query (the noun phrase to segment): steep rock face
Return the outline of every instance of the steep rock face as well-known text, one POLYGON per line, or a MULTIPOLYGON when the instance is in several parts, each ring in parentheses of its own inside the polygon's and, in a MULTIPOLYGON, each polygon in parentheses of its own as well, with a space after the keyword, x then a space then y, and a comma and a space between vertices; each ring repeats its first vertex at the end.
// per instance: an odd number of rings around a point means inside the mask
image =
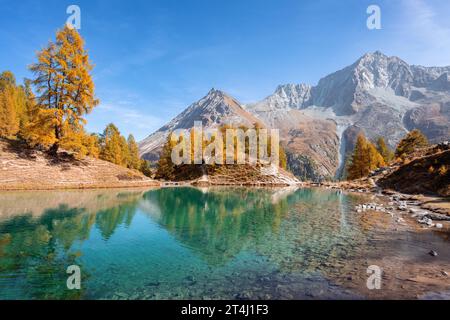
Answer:
POLYGON ((169 134, 173 131, 179 129, 188 129, 193 128, 196 121, 201 121, 204 128, 217 127, 224 125, 242 126, 252 127, 256 123, 263 126, 262 122, 252 114, 243 109, 239 102, 222 91, 212 89, 206 96, 191 105, 180 114, 167 124, 151 135, 139 143, 140 153, 142 158, 152 161, 156 161, 159 157, 159 152, 166 141, 169 134))
MULTIPOLYGON (((377 138, 381 136, 385 138, 387 145, 394 149, 397 144, 408 132, 403 125, 403 116, 402 112, 385 104, 379 103, 374 103, 361 110, 354 118, 353 124, 359 128, 365 133, 366 137, 375 142, 377 138)), ((350 144, 352 150, 353 145, 350 144)))
POLYGON ((410 67, 413 74, 414 80, 413 85, 417 87, 422 88, 430 86, 435 80, 445 73, 450 73, 450 66, 446 67, 427 67, 421 66, 413 65, 410 67))
POLYGON ((316 87, 302 85, 303 88, 308 88, 306 97, 301 104, 290 101, 298 101, 300 96, 296 90, 285 90, 284 93, 293 97, 281 95, 278 87, 274 94, 257 103, 247 105, 246 109, 260 117, 267 125, 280 128, 289 127, 285 141, 298 140, 298 129, 306 124, 300 118, 283 116, 294 110, 302 110, 304 119, 310 122, 320 123, 324 121, 332 121, 336 123, 335 129, 331 127, 327 130, 335 130, 332 135, 319 130, 310 131, 304 130, 303 141, 310 141, 316 148, 325 148, 321 154, 338 152, 332 159, 338 158, 339 165, 330 171, 329 159, 315 159, 313 167, 310 163, 314 157, 311 148, 287 148, 289 165, 301 177, 307 176, 315 178, 322 177, 339 177, 343 174, 346 158, 353 149, 357 133, 361 132, 374 141, 380 136, 385 137, 387 143, 391 148, 395 148, 400 139, 410 130, 417 128, 423 131, 432 142, 438 142, 449 138, 450 120, 449 116, 450 94, 448 76, 450 67, 433 67, 411 66, 399 58, 387 56, 378 51, 363 56, 353 64, 321 79, 316 87), (328 147, 334 145, 336 135, 339 139, 337 149, 328 147), (315 140, 329 141, 327 143, 315 144, 315 140))
MULTIPOLYGON (((298 177, 304 180, 319 180, 325 177, 333 176, 337 169, 339 164, 338 156, 339 146, 339 138, 337 134, 336 122, 328 119, 321 119, 313 118, 301 110, 287 108, 269 112, 258 112, 254 111, 267 127, 279 130, 281 144, 286 152, 289 169, 298 177)), ((250 110, 255 110, 248 106, 246 106, 250 110)))
POLYGON ((403 61, 396 57, 388 57, 377 51, 377 52, 365 55, 352 65, 334 73, 320 80, 317 86, 312 89, 312 103, 317 106, 332 108, 336 115, 351 115, 359 111, 361 106, 367 104, 370 100, 369 90, 376 88, 389 88, 398 96, 408 97, 410 92, 410 86, 413 81, 413 75, 408 65, 403 61))
POLYGON ((247 108, 257 112, 271 112, 274 110, 286 110, 292 108, 301 109, 311 104, 311 86, 304 84, 287 84, 285 85, 281 85, 277 87, 274 93, 262 101, 257 103, 248 105, 247 108))
POLYGON ((411 130, 416 128, 422 131, 432 143, 437 143, 450 138, 450 102, 445 103, 438 103, 420 106, 408 111, 405 116, 405 124, 407 128, 411 130))

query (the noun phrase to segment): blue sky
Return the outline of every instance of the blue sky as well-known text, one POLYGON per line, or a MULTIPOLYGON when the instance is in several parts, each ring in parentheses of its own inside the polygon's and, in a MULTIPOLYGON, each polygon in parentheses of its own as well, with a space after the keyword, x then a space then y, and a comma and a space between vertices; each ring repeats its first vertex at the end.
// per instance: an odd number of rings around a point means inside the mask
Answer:
POLYGON ((399 56, 411 64, 434 65, 450 65, 450 0, 395 0, 385 1, 345 0, 341 1, 329 0, 176 0, 131 0, 127 1, 101 0, 80 1, 0 0, 0 70, 12 70, 19 80, 31 76, 26 67, 35 61, 35 53, 53 39, 56 29, 61 28, 67 20, 66 8, 73 3, 81 8, 81 31, 95 67, 93 73, 97 95, 102 103, 88 117, 88 131, 101 132, 107 123, 114 122, 124 134, 133 133, 137 139, 142 139, 171 119, 190 104, 203 96, 213 87, 224 90, 244 103, 257 101, 272 93, 278 84, 303 82, 314 84, 322 77, 352 63, 364 53, 379 50, 389 55, 399 56), (381 7, 382 30, 368 30, 366 26, 366 9, 372 3, 381 7))

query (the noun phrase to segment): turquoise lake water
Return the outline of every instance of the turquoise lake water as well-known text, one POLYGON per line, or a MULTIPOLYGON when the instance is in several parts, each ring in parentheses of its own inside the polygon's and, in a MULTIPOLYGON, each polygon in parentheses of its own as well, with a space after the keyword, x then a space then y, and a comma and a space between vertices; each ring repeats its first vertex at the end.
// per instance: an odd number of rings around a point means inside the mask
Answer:
MULTIPOLYGON (((381 233, 388 239, 391 233, 360 219, 354 212, 354 206, 368 200, 367 196, 349 195, 337 191, 316 189, 184 188, 179 187, 148 190, 102 190, 35 192, 0 192, 0 299, 303 299, 364 298, 364 288, 357 289, 365 283, 347 285, 348 281, 364 278, 366 265, 355 265, 355 261, 368 263, 384 252, 385 243, 377 240, 381 233), (66 283, 69 274, 65 271, 69 265, 78 265, 81 271, 81 290, 68 290, 66 283)), ((408 235, 399 242, 406 256, 416 242, 425 241, 440 246, 448 245, 448 240, 435 236, 408 235)))

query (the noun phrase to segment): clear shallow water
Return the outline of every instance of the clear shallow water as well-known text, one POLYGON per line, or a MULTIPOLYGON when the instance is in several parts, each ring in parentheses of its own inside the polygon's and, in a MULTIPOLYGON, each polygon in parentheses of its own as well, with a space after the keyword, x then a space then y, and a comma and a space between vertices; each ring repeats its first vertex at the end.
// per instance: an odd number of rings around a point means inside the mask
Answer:
MULTIPOLYGON (((365 298, 366 267, 385 256, 394 255, 401 261, 418 258, 417 246, 448 247, 448 240, 432 234, 396 233, 391 229, 392 220, 379 224, 353 214, 354 205, 370 200, 365 196, 348 195, 335 191, 312 189, 270 189, 224 188, 203 189, 187 188, 164 188, 146 191, 126 190, 103 190, 0 193, 0 299, 224 299, 365 298), (81 290, 69 291, 66 286, 66 267, 74 264, 80 266, 82 275, 81 290)), ((448 263, 448 257, 442 256, 443 263, 448 263)))

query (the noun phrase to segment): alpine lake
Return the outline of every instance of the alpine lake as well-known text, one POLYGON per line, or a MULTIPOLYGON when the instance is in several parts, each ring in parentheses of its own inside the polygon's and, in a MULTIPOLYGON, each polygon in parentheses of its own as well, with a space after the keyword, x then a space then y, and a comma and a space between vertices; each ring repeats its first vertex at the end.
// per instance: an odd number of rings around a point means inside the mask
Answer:
POLYGON ((149 189, 48 191, 6 191, 0 193, 0 299, 257 299, 429 299, 450 298, 447 273, 450 269, 449 230, 426 230, 406 218, 401 224, 388 214, 375 212, 357 213, 354 207, 362 203, 388 201, 371 194, 356 194, 317 188, 173 187, 149 189), (80 273, 80 289, 68 289, 69 266, 78 266, 80 273), (380 289, 369 286, 370 265, 381 269, 380 289), (427 253, 433 249, 440 254, 433 257, 427 253))

